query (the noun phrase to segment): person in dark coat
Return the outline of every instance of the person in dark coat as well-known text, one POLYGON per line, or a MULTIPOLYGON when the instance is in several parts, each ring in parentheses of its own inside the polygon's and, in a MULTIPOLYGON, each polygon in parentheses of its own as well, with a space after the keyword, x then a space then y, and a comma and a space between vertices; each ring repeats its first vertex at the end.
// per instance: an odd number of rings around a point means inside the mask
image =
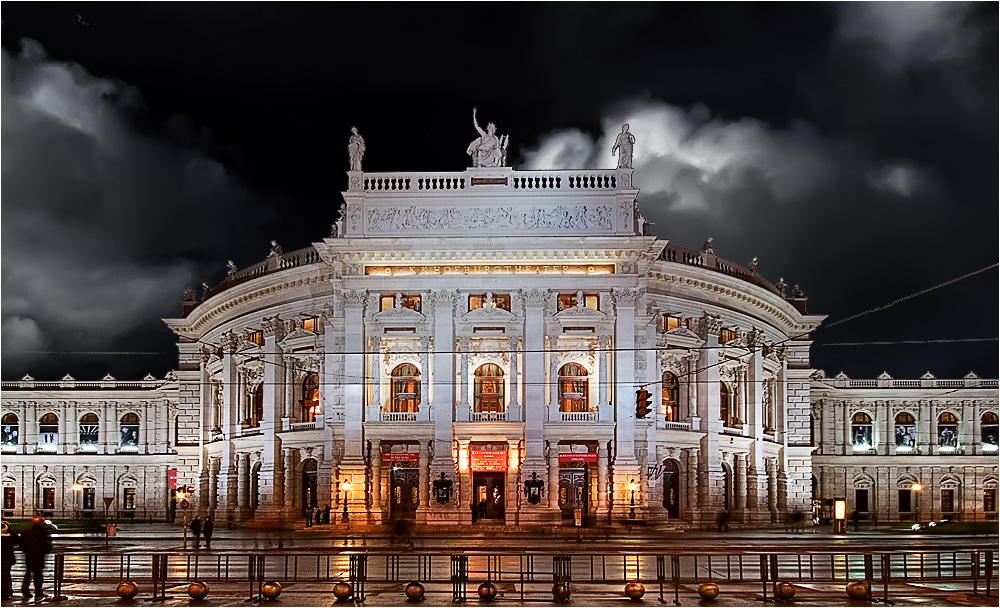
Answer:
POLYGON ((206 545, 206 549, 210 549, 211 541, 214 530, 214 523, 211 516, 207 516, 202 527, 202 534, 204 537, 206 545))
POLYGON ((32 579, 34 580, 35 600, 46 599, 43 589, 43 578, 46 556, 52 551, 52 543, 50 533, 43 518, 37 516, 32 518, 30 528, 21 535, 20 545, 25 557, 25 574, 21 588, 22 594, 26 599, 30 596, 29 590, 32 579))
POLYGON ((332 511, 330 504, 324 509, 323 518, 323 523, 327 525, 331 523, 331 509, 332 511))
POLYGON ((2 557, 2 596, 3 600, 11 599, 13 595, 13 588, 11 570, 16 561, 14 549, 19 542, 19 536, 10 529, 7 521, 2 521, 0 528, 2 528, 2 557))
POLYGON ((196 516, 190 524, 190 528, 192 532, 194 538, 194 542, 195 548, 199 548, 200 544, 202 529, 202 522, 201 518, 196 516))

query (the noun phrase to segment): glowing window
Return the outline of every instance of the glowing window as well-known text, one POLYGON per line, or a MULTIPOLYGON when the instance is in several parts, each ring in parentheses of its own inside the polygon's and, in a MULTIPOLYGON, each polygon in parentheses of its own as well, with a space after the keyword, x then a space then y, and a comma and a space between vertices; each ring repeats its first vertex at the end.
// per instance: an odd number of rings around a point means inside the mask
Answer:
POLYGON ((937 427, 938 435, 938 444, 942 452, 954 451, 958 449, 958 420, 955 415, 949 412, 944 412, 938 418, 938 423, 937 427))
POLYGON ((488 292, 483 294, 469 294, 469 311, 486 307, 488 302, 492 302, 493 307, 505 310, 510 312, 510 298, 509 294, 493 294, 488 292))
POLYGON ((19 442, 19 421, 18 416, 12 413, 4 414, 0 422, 0 445, 5 446, 16 446, 19 442))
POLYGON ((314 422, 319 411, 319 378, 318 373, 308 373, 303 382, 303 398, 301 403, 302 407, 300 418, 302 422, 314 422))
POLYGON ((902 412, 897 415, 895 419, 894 431, 895 435, 895 443, 897 451, 913 451, 916 447, 916 430, 915 419, 910 413, 902 412))
POLYGON ((857 412, 852 417, 851 429, 852 445, 855 450, 869 450, 873 449, 873 427, 871 417, 867 414, 863 412, 857 412))
POLYGON ((679 420, 679 382, 677 376, 670 372, 664 372, 662 376, 662 385, 661 412, 666 422, 675 422, 679 420))
POLYGON ((997 414, 990 412, 982 414, 981 421, 981 437, 982 447, 984 451, 998 451, 998 418, 997 414))
POLYGON ((570 363, 563 366, 559 371, 559 395, 558 393, 560 412, 584 412, 589 411, 588 387, 589 383, 589 375, 587 370, 582 366, 576 363, 570 363))
POLYGON ((39 446, 45 449, 50 449, 54 450, 59 441, 58 426, 58 418, 55 414, 49 413, 43 416, 39 422, 39 433, 38 440, 39 446))
POLYGON ((421 385, 420 372, 414 364, 405 363, 397 366, 390 374, 391 384, 391 397, 389 405, 389 412, 418 412, 421 399, 421 385))
POLYGON ((473 404, 475 412, 501 412, 505 410, 504 391, 504 372, 497 364, 488 363, 481 366, 475 371, 474 386, 474 400, 473 404))
POLYGON ((93 413, 88 413, 83 416, 79 423, 79 441, 80 447, 96 447, 99 440, 99 419, 97 415, 93 413))
POLYGON ((133 413, 128 413, 123 416, 120 422, 120 436, 119 447, 126 448, 133 448, 138 445, 139 431, 139 419, 137 415, 133 413))
POLYGON ((320 325, 318 317, 310 317, 302 320, 302 327, 304 330, 316 333, 319 331, 320 325))
POLYGON ((663 315, 662 318, 661 330, 664 332, 670 331, 679 327, 682 325, 682 320, 680 317, 669 315, 663 315))

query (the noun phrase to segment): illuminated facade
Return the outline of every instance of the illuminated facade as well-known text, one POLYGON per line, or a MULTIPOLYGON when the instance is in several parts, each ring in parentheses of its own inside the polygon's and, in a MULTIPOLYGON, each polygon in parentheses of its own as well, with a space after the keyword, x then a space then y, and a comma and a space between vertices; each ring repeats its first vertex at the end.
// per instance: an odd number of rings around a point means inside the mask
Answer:
POLYGON ((108 470, 96 495, 120 496, 122 477, 141 465, 152 482, 134 497, 143 512, 173 515, 173 487, 194 486, 193 510, 220 520, 297 519, 327 505, 359 522, 380 523, 402 517, 433 524, 464 523, 526 524, 581 520, 604 524, 632 517, 707 526, 725 509, 736 523, 767 524, 810 508, 815 494, 813 451, 818 444, 827 467, 851 455, 827 452, 826 436, 816 437, 813 387, 836 392, 809 367, 809 334, 823 319, 806 313, 805 298, 715 254, 710 240, 698 251, 652 237, 638 210, 631 169, 584 171, 520 171, 494 166, 451 173, 350 173, 344 207, 329 239, 286 254, 275 245, 265 261, 230 275, 201 299, 185 299, 182 317, 165 321, 179 337, 179 366, 167 379, 132 388, 109 380, 86 395, 93 408, 81 407, 80 388, 26 380, 3 383, 3 417, 17 416, 18 437, 4 443, 3 484, 11 489, 13 515, 47 509, 38 488, 50 483, 56 506, 70 504, 72 483, 97 465, 108 470), (115 449, 113 421, 138 420, 138 458, 115 449), (97 416, 104 448, 81 459, 83 416, 97 416), (55 451, 41 450, 47 413, 66 421, 55 451), (652 394, 651 414, 636 418, 637 389, 652 394))

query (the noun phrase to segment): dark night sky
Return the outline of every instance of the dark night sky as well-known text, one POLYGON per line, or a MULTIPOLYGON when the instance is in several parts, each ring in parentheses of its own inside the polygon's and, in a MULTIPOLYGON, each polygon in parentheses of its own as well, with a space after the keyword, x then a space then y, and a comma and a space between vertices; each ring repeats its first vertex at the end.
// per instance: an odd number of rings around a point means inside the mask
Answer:
MULTIPOLYGON (((366 171, 461 170, 468 165, 472 107, 511 139, 511 165, 522 168, 614 167, 608 139, 626 121, 637 138, 635 165, 640 207, 659 237, 695 249, 713 235, 716 254, 740 264, 759 255, 759 272, 803 287, 812 313, 827 315, 831 323, 998 263, 997 3, 563 4, 114 4, 4 3, 2 7, 2 377, 95 379, 109 372, 121 379, 163 374, 175 364, 174 337, 159 319, 178 315, 183 288, 222 280, 227 258, 244 268, 264 258, 274 237, 288 252, 327 236, 346 185, 347 139, 354 124, 367 140, 366 171)), ((916 377, 929 370, 939 377, 998 376, 998 274, 996 268, 814 334, 813 363, 830 375, 916 377), (845 342, 897 341, 894 345, 838 346, 845 342)))

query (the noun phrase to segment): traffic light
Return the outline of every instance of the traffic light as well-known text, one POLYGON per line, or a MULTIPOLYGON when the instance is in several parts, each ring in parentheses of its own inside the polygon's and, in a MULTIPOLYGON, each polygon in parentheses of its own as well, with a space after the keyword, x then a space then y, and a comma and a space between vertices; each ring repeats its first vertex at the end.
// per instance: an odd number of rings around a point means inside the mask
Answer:
POLYGON ((636 391, 636 418, 641 419, 646 417, 650 411, 651 402, 650 399, 650 393, 644 387, 636 391))

